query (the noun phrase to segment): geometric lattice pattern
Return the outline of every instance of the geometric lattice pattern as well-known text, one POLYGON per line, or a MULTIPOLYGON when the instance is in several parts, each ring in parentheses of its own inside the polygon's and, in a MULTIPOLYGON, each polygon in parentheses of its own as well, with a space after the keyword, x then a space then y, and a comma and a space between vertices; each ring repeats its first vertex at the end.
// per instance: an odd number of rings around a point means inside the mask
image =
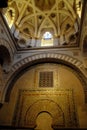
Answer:
POLYGON ((39 87, 53 87, 53 71, 42 71, 44 72, 40 72, 39 75, 39 87))

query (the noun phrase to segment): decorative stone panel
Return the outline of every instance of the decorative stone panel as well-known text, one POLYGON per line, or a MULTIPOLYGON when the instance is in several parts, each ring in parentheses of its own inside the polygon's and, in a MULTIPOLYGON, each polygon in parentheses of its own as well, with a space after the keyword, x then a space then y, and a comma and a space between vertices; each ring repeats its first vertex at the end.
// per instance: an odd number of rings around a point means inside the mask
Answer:
MULTIPOLYGON (((77 71, 77 69, 79 73, 77 74, 81 76, 80 80, 82 77, 82 83, 83 81, 86 87, 86 79, 85 81, 84 77, 87 78, 87 73, 82 62, 75 58, 71 57, 71 56, 58 53, 40 53, 42 54, 38 54, 27 57, 13 65, 10 72, 9 73, 7 78, 5 82, 5 86, 3 90, 4 90, 3 92, 2 99, 0 100, 4 100, 5 97, 4 97, 7 92, 9 88, 9 86, 11 83, 11 77, 13 82, 14 77, 15 79, 16 74, 17 74, 25 68, 33 65, 36 63, 40 63, 44 61, 45 62, 50 62, 50 61, 54 63, 62 63, 68 65, 77 71), (10 83, 9 81, 10 78, 10 83)), ((83 87, 84 89, 84 84, 83 87)), ((11 90, 11 87, 10 88, 11 90)))
POLYGON ((39 113, 43 112, 47 112, 51 115, 53 120, 52 124, 53 128, 68 127, 74 128, 78 127, 78 122, 76 110, 74 102, 73 91, 71 90, 47 90, 49 89, 45 90, 41 89, 43 90, 19 90, 19 95, 15 110, 14 114, 13 123, 16 126, 22 127, 35 128, 36 124, 36 120, 39 113))
POLYGON ((79 60, 67 55, 56 53, 44 53, 46 54, 43 53, 39 54, 33 55, 29 57, 27 57, 24 59, 20 61, 20 65, 19 66, 19 62, 14 65, 13 66, 11 71, 14 71, 11 73, 13 73, 23 66, 25 64, 26 65, 28 63, 42 59, 45 59, 46 62, 46 59, 49 59, 47 58, 52 59, 52 58, 55 59, 56 61, 60 60, 60 62, 63 61, 63 62, 67 62, 68 65, 68 63, 71 64, 73 66, 74 66, 80 70, 84 75, 85 73, 86 78, 87 76, 87 74, 85 70, 82 62, 80 61, 79 60))

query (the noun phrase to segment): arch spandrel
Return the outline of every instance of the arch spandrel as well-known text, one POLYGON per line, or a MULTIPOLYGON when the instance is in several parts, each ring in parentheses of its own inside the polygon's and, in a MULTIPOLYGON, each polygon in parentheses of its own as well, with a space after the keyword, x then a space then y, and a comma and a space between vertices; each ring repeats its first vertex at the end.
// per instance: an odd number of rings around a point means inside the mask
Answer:
POLYGON ((1 100, 4 101, 5 101, 6 98, 6 101, 9 100, 9 96, 7 96, 9 92, 10 95, 15 79, 16 81, 18 77, 21 72, 23 73, 26 68, 28 68, 34 65, 41 63, 56 63, 63 64, 70 67, 70 68, 74 69, 77 73, 78 77, 80 77, 80 79, 82 78, 83 89, 86 90, 86 83, 87 85, 86 81, 87 73, 84 67, 82 62, 77 59, 72 57, 68 55, 56 53, 43 53, 39 54, 33 55, 29 57, 27 57, 13 65, 10 72, 9 71, 9 75, 5 83, 6 83, 4 88, 2 92, 1 100))

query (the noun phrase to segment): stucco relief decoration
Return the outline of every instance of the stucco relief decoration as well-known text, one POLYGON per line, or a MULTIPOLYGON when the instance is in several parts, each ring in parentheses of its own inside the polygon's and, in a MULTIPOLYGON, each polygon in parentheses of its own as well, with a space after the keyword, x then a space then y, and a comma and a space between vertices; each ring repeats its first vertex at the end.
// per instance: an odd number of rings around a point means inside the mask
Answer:
POLYGON ((76 113, 74 101, 73 92, 72 90, 59 90, 55 91, 51 90, 19 90, 19 94, 18 101, 16 105, 16 108, 14 113, 13 124, 16 126, 20 126, 24 127, 33 128, 37 126, 36 121, 38 114, 44 111, 50 113, 52 116, 52 124, 53 128, 64 127, 77 127, 78 125, 78 123, 76 113))
POLYGON ((59 46, 57 47, 64 46, 76 46, 77 44, 77 42, 76 42, 79 30, 80 17, 81 9, 81 0, 75 0, 77 1, 71 0, 70 1, 64 0, 38 0, 22 0, 22 4, 20 0, 14 1, 16 0, 9 0, 8 2, 8 6, 9 5, 4 14, 5 17, 9 24, 10 29, 11 27, 13 28, 12 32, 17 41, 17 46, 20 48, 40 47, 42 47, 43 35, 47 32, 51 34, 53 38, 52 40, 53 41, 48 41, 53 43, 54 44, 51 44, 47 42, 48 40, 45 40, 46 46, 59 46), (10 11, 9 9, 10 7, 10 11))

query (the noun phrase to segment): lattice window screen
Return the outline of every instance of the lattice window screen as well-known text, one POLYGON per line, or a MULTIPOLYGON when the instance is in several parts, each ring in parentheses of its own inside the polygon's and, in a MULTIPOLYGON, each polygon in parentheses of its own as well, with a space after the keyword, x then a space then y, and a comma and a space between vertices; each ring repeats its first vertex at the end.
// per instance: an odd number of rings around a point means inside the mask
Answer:
POLYGON ((53 72, 51 71, 42 71, 44 72, 40 72, 39 75, 39 87, 53 87, 53 72))

